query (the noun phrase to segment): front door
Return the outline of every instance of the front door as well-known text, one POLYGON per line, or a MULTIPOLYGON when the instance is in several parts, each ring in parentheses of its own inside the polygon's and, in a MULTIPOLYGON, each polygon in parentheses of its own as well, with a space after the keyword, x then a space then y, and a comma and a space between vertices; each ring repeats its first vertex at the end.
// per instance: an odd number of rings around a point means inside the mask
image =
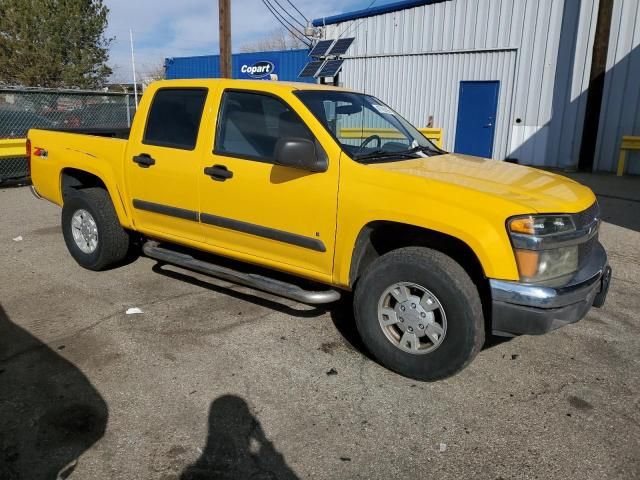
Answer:
POLYGON ((455 152, 488 158, 492 157, 499 89, 499 81, 462 81, 460 85, 455 146, 455 152))
POLYGON ((317 144, 318 151, 324 151, 329 157, 328 171, 315 173, 274 164, 275 145, 278 140, 287 137, 304 138, 317 141, 300 116, 285 99, 263 91, 226 90, 222 94, 213 152, 205 156, 201 171, 201 220, 206 241, 214 246, 232 253, 246 260, 256 259, 260 263, 299 273, 310 272, 308 276, 315 278, 329 277, 332 272, 336 222, 338 176, 339 169, 338 158, 333 151, 317 144))
POLYGON ((198 183, 202 151, 197 148, 199 128, 208 90, 201 88, 161 88, 154 95, 144 131, 135 133, 139 138, 131 138, 125 161, 130 198, 134 219, 137 229, 146 233, 197 241, 203 241, 201 226, 198 221, 198 183))

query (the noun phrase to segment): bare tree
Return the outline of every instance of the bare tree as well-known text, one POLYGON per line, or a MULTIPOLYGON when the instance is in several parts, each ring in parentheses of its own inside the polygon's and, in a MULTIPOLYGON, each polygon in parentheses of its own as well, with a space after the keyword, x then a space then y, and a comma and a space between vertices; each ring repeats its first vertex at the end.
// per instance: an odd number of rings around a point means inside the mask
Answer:
POLYGON ((150 65, 150 66, 144 70, 141 76, 142 80, 142 83, 146 86, 155 81, 161 80, 165 79, 165 68, 163 64, 150 65))
POLYGON ((265 51, 284 50, 301 49, 307 47, 305 43, 299 38, 294 35, 289 31, 283 28, 275 30, 262 39, 243 44, 239 49, 242 52, 254 52, 265 51))

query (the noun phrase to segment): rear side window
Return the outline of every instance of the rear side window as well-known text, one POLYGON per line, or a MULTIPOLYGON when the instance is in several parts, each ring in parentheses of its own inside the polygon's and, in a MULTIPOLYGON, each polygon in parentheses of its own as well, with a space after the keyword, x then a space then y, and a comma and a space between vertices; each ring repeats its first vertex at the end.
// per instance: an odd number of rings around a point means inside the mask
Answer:
POLYGON ((191 150, 195 149, 202 114, 207 93, 206 89, 171 89, 159 89, 155 95, 151 106, 143 139, 144 144, 191 150))
POLYGON ((283 101, 270 95, 250 92, 226 91, 223 96, 215 146, 215 154, 245 158, 269 163, 273 163, 275 156, 275 147, 278 140, 285 137, 294 137, 314 140, 312 133, 292 108, 283 101))

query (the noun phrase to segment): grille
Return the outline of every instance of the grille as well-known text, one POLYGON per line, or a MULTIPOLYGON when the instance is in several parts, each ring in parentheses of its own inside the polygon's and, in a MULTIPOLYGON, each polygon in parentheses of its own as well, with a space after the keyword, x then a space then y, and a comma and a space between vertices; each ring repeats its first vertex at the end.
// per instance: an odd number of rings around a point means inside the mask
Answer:
MULTIPOLYGON (((577 229, 584 228, 592 224, 594 220, 599 218, 600 214, 598 202, 594 202, 589 208, 575 215, 574 220, 577 229)), ((579 245, 578 248, 578 260, 579 268, 585 265, 588 261, 598 240, 598 233, 586 242, 579 245)))
POLYGON ((589 259, 598 240, 598 236, 597 235, 592 238, 586 242, 578 246, 578 260, 579 268, 586 264, 589 259))
POLYGON ((599 210, 599 206, 597 202, 594 202, 590 207, 583 211, 574 215, 574 221, 578 230, 585 227, 592 223, 594 219, 599 218, 600 214, 599 210))

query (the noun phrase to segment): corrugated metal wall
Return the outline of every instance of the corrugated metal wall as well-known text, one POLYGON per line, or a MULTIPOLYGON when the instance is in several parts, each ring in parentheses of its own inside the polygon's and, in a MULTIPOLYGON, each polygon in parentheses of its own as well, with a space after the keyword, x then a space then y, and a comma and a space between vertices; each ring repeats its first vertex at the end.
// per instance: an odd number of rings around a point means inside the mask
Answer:
MULTIPOLYGON (((445 127, 445 148, 453 150, 460 80, 499 80, 501 84, 496 136, 494 143, 494 158, 516 157, 524 164, 566 167, 577 166, 580 147, 598 5, 598 0, 450 0, 325 26, 325 38, 356 36, 341 77, 345 86, 368 91, 384 100, 417 125, 424 125, 429 115, 434 115, 435 125, 445 127)), ((638 49, 640 23, 639 0, 616 0, 610 47, 610 69, 614 74, 607 76, 602 124, 607 124, 607 131, 602 130, 597 149, 599 169, 613 170, 620 134, 640 128, 638 81, 630 70, 639 71, 638 49)))
POLYGON ((410 56, 379 56, 371 58, 353 58, 346 60, 342 78, 345 85, 376 96, 391 105, 416 126, 423 127, 427 125, 429 117, 433 116, 435 126, 444 128, 445 136, 444 141, 446 148, 452 149, 455 134, 458 90, 457 86, 461 80, 500 80, 500 86, 494 155, 503 159, 506 155, 507 135, 509 131, 511 103, 516 63, 516 50, 511 50, 446 53, 429 53, 410 56), (403 72, 403 74, 380 75, 381 72, 403 72))
POLYGON ((568 168, 577 168, 582 137, 583 125, 591 65, 591 60, 598 9, 598 0, 585 0, 579 1, 569 0, 563 5, 562 20, 559 42, 553 62, 555 69, 551 120, 545 129, 548 133, 546 156, 541 156, 542 163, 536 164, 568 168))
MULTIPOLYGON (((298 75, 308 60, 308 50, 304 49, 232 54, 232 74, 234 78, 246 78, 247 76, 240 73, 241 66, 246 64, 250 65, 262 61, 272 62, 275 66, 278 79, 282 81, 315 81, 311 79, 298 79, 298 75)), ((216 78, 220 77, 219 55, 209 55, 205 56, 165 58, 165 71, 167 79, 190 78, 216 78)))
POLYGON ((164 63, 165 67, 165 79, 195 78, 217 78, 220 76, 219 59, 219 55, 209 55, 205 56, 181 57, 166 58, 164 63))
MULTIPOLYGON (((623 135, 640 135, 640 2, 636 0, 616 0, 614 4, 611 33, 609 45, 603 101, 600 119, 600 126, 596 148, 596 169, 614 171, 616 169, 620 140, 623 135)), ((627 172, 640 174, 640 152, 630 153, 628 155, 627 172)))

